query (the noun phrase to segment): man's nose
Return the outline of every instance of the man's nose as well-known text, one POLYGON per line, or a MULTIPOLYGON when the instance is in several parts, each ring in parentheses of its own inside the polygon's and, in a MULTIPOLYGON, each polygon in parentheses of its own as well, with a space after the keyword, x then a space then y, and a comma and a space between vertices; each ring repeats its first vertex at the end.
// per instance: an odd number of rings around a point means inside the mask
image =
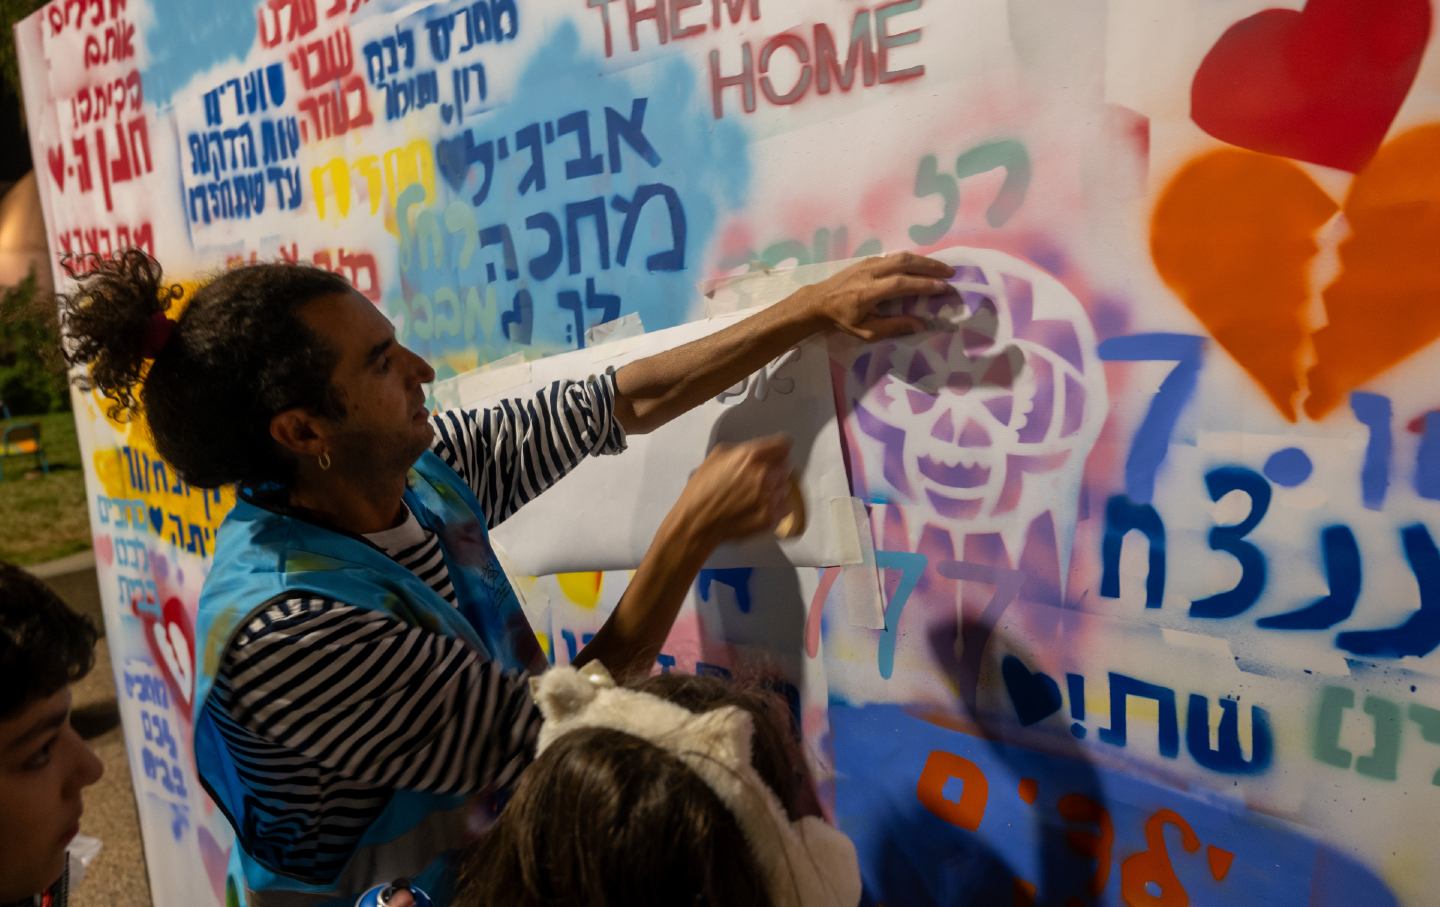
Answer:
POLYGON ((435 380, 436 374, 434 370, 424 358, 407 349, 407 352, 414 358, 417 377, 417 381, 422 384, 433 382, 435 380))

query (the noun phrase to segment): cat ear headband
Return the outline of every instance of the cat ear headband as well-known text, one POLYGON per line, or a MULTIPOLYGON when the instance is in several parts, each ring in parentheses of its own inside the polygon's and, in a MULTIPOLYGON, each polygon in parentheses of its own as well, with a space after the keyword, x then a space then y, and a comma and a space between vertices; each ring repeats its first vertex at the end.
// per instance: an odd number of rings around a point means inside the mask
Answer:
POLYGON ((637 736, 675 756, 703 780, 734 815, 763 874, 775 907, 855 907, 861 898, 861 883, 855 849, 848 837, 819 817, 806 817, 791 823, 773 790, 759 777, 752 764, 753 723, 750 713, 730 705, 699 714, 650 694, 617 687, 606 669, 596 661, 580 669, 558 667, 531 681, 533 695, 545 720, 538 735, 537 756, 566 733, 583 728, 606 728, 637 736))

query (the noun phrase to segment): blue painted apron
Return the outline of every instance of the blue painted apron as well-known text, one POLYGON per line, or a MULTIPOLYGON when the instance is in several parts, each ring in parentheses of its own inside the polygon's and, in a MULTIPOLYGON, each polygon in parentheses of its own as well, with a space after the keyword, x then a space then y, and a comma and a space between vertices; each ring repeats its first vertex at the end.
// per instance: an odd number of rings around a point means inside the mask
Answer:
POLYGON ((436 455, 427 451, 410 470, 404 500, 423 526, 437 534, 458 602, 451 606, 418 577, 365 540, 239 500, 218 531, 215 562, 203 588, 198 607, 194 739, 198 778, 237 832, 230 867, 241 900, 255 907, 275 905, 351 905, 365 889, 391 875, 409 875, 431 894, 450 889, 449 859, 430 848, 456 839, 463 824, 464 798, 398 790, 358 843, 350 865, 328 885, 308 884, 271 869, 280 863, 276 842, 267 842, 254 833, 249 803, 265 798, 240 775, 225 740, 206 705, 225 650, 236 633, 262 608, 298 593, 328 597, 358 607, 385 612, 413 626, 466 641, 485 657, 513 670, 543 672, 547 661, 489 542, 483 513, 470 487, 436 455))

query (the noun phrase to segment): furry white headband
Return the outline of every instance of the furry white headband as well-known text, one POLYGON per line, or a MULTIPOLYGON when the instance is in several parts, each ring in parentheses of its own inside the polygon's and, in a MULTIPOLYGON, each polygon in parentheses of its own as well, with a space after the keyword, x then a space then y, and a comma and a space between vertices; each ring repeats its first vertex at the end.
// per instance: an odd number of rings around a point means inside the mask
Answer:
POLYGON ((861 896, 861 884, 855 848, 846 835, 816 816, 790 822, 776 795, 758 775, 752 764, 753 724, 749 713, 732 705, 699 714, 650 694, 617 687, 603 665, 593 662, 580 670, 560 666, 531 681, 533 695, 545 719, 539 734, 537 756, 567 732, 589 727, 606 728, 638 736, 681 760, 705 782, 734 815, 762 872, 775 907, 855 907, 861 896))

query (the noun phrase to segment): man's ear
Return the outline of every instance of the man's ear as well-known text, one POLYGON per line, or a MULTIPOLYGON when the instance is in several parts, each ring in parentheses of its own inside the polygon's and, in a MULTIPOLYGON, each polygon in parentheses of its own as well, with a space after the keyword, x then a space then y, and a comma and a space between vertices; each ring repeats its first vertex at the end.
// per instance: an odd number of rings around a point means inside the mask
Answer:
POLYGON ((316 458, 328 449, 328 433, 318 418, 302 409, 292 408, 275 415, 270 422, 270 435, 280 446, 299 458, 316 458))

